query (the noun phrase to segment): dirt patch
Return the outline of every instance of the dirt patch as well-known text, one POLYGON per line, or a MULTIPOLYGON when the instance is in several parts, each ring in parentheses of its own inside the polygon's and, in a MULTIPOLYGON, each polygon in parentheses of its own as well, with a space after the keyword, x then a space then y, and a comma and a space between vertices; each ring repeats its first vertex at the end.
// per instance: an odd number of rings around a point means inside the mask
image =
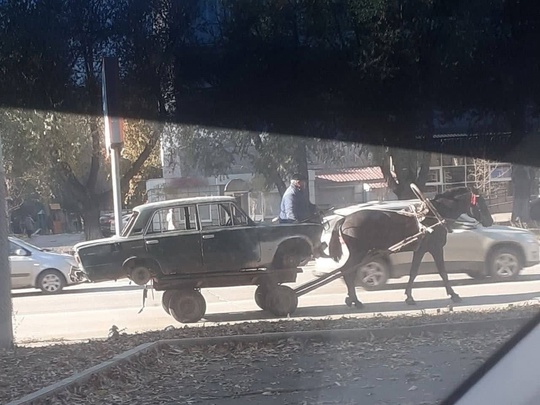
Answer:
POLYGON ((401 404, 436 404, 512 335, 512 331, 499 328, 472 335, 456 332, 412 338, 403 336, 388 339, 357 342, 324 343, 311 340, 290 339, 266 344, 229 344, 217 346, 205 346, 183 349, 172 346, 140 357, 136 362, 116 368, 85 385, 61 393, 51 400, 51 404, 99 404, 103 403, 126 404, 276 404, 401 404))
MULTIPOLYGON (((321 320, 288 320, 268 322, 249 322, 230 325, 229 324, 209 327, 191 327, 171 328, 161 331, 130 335, 124 334, 113 326, 110 339, 103 341, 90 341, 86 343, 68 344, 61 344, 39 347, 18 347, 14 350, 0 351, 0 403, 5 403, 37 390, 99 363, 143 343, 164 339, 222 336, 271 332, 335 329, 374 328, 382 328, 419 325, 433 323, 451 323, 478 320, 531 317, 539 311, 537 306, 517 306, 501 311, 443 313, 436 315, 404 316, 393 317, 380 315, 369 318, 349 318, 321 320)), ((404 349, 414 348, 412 341, 404 349)), ((194 359, 194 364, 200 361, 194 359)), ((103 403, 117 403, 105 401, 103 403)))

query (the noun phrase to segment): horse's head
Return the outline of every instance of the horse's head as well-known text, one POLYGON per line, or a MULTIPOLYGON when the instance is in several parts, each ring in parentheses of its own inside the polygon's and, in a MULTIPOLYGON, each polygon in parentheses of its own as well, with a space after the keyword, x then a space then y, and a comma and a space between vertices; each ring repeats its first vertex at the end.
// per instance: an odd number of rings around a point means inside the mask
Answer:
POLYGON ((475 189, 471 189, 473 190, 469 190, 470 194, 470 200, 467 215, 471 216, 481 223, 483 226, 488 227, 492 226, 494 222, 486 202, 482 195, 475 189))
POLYGON ((463 187, 449 190, 436 196, 432 201, 443 217, 448 217, 456 219, 462 214, 466 214, 472 217, 486 227, 493 225, 493 219, 486 202, 477 190, 463 187))

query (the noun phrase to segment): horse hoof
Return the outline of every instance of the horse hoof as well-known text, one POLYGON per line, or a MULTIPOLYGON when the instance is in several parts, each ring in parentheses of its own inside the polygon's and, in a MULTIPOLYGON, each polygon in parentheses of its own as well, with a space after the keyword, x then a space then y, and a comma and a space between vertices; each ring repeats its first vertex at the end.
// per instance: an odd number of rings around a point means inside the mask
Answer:
POLYGON ((408 297, 405 301, 407 305, 416 305, 416 301, 411 297, 408 297))
POLYGON ((346 297, 345 302, 345 304, 349 307, 351 307, 353 303, 352 299, 350 297, 346 297))
POLYGON ((452 296, 451 294, 451 299, 454 303, 458 303, 462 302, 462 298, 457 294, 453 294, 452 296))
POLYGON ((365 306, 364 305, 363 303, 359 301, 355 301, 354 304, 355 308, 357 309, 361 309, 365 306))

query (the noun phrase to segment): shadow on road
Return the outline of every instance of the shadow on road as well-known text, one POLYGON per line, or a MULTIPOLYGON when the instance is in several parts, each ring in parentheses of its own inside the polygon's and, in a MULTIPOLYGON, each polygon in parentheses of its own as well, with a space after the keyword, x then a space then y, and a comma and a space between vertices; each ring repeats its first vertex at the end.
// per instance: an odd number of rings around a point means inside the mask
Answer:
MULTIPOLYGON (((367 303, 362 310, 352 309, 341 303, 329 306, 321 306, 299 307, 290 318, 336 316, 340 315, 345 316, 362 312, 387 313, 402 311, 436 309, 445 309, 451 304, 455 307, 466 306, 508 304, 512 304, 516 302, 532 300, 538 299, 540 303, 540 292, 536 293, 524 293, 471 297, 464 298, 462 303, 457 304, 452 302, 449 298, 417 301, 417 305, 410 306, 402 302, 387 302, 367 303)), ((206 314, 205 319, 211 322, 224 322, 247 321, 270 319, 277 318, 266 312, 260 311, 251 311, 247 312, 242 312, 223 314, 206 314)))

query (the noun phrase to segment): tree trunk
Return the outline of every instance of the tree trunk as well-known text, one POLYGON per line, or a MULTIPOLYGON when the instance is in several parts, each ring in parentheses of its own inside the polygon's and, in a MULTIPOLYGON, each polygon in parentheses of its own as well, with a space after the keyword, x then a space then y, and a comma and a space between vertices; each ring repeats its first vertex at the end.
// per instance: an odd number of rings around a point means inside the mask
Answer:
POLYGON ((103 235, 100 228, 100 224, 99 220, 100 216, 100 204, 95 202, 91 202, 83 207, 82 215, 84 222, 84 228, 85 240, 89 240, 98 239, 103 237, 103 235))
MULTIPOLYGON (((306 145, 303 139, 298 142, 297 148, 295 153, 297 169, 298 174, 303 176, 308 179, 309 174, 308 171, 308 165, 307 150, 306 145)), ((306 181, 306 192, 309 196, 309 181, 306 181)))

